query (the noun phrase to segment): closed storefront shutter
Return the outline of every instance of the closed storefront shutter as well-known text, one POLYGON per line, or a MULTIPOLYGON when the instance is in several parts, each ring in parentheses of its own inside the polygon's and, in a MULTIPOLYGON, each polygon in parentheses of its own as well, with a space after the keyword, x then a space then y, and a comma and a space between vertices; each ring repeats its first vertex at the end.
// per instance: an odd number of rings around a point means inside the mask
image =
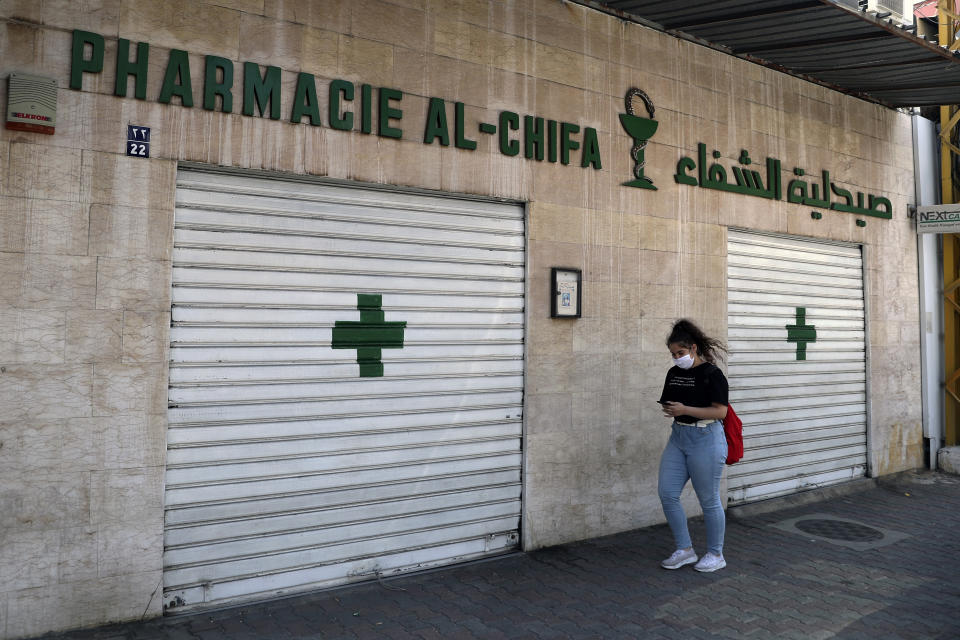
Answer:
POLYGON ((854 246, 732 231, 728 235, 728 320, 730 401, 743 421, 745 455, 739 463, 728 468, 728 499, 731 504, 752 501, 853 479, 866 474, 867 432, 864 299, 861 248, 854 246))
POLYGON ((505 552, 518 547, 524 338, 524 223, 522 206, 194 169, 178 173, 174 252, 165 525, 164 586, 166 607, 190 607, 362 580, 505 552))

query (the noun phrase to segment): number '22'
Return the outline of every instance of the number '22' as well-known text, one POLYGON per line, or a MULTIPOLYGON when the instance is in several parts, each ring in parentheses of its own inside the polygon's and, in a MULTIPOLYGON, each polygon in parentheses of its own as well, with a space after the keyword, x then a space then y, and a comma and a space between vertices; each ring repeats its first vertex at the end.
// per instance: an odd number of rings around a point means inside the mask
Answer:
POLYGON ((130 142, 129 154, 132 155, 143 156, 147 156, 147 145, 139 143, 134 142, 130 142))

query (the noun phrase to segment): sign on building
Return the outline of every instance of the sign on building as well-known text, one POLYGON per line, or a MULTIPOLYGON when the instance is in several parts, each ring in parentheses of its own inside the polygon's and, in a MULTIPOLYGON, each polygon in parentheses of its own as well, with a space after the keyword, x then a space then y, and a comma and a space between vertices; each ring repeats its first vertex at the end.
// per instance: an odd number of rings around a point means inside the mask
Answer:
POLYGON ((917 233, 960 233, 960 204, 944 204, 918 207, 916 216, 917 224, 917 233))

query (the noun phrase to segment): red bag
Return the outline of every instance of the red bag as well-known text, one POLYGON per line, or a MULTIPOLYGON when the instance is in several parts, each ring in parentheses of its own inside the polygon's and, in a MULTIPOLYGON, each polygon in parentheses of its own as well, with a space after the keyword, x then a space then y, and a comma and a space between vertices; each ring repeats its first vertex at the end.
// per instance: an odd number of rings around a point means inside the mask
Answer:
POLYGON ((728 446, 728 452, 726 460, 726 465, 731 465, 737 462, 742 458, 744 453, 742 433, 742 423, 740 419, 734 411, 732 406, 728 404, 728 409, 726 415, 722 421, 728 446))

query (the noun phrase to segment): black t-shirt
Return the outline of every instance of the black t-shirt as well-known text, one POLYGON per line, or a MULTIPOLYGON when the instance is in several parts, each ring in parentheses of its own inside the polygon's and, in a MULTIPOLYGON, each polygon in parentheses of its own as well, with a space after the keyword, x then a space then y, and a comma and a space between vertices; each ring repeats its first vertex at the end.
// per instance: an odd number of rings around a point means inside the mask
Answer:
MULTIPOLYGON (((667 372, 663 390, 660 398, 660 402, 679 402, 690 407, 708 407, 715 403, 728 405, 728 383, 722 371, 712 363, 704 362, 700 365, 686 370, 674 366, 667 372)), ((697 418, 686 415, 681 415, 674 418, 679 422, 690 424, 696 422, 697 418)))

